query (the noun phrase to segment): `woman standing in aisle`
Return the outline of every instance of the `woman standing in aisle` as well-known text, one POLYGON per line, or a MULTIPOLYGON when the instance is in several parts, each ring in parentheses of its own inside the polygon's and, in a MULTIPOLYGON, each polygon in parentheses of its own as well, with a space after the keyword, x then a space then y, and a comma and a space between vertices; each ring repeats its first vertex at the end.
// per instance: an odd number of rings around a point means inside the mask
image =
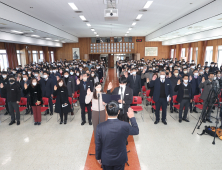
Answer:
POLYGON ((95 82, 95 87, 93 92, 91 92, 89 88, 87 91, 87 94, 85 98, 85 103, 88 104, 92 101, 92 121, 94 132, 94 138, 96 134, 96 128, 98 124, 104 122, 106 120, 105 105, 106 105, 102 100, 102 96, 103 92, 102 91, 102 87, 101 83, 97 82, 96 84, 95 82), (98 99, 99 97, 99 101, 98 99), (100 115, 99 113, 100 111, 100 115))
POLYGON ((65 82, 61 79, 59 79, 58 82, 57 87, 55 84, 54 89, 53 95, 56 96, 55 111, 55 112, 60 114, 60 124, 62 124, 63 122, 63 116, 64 114, 64 124, 68 123, 67 122, 67 116, 70 111, 71 113, 71 106, 68 99, 68 90, 64 83, 65 82))
POLYGON ((30 94, 30 105, 32 108, 33 113, 34 117, 34 121, 35 121, 34 125, 41 125, 41 111, 42 97, 42 93, 40 84, 39 84, 37 79, 36 78, 32 78, 31 81, 30 85, 28 85, 25 83, 24 82, 24 87, 23 92, 25 96, 29 94, 30 94))

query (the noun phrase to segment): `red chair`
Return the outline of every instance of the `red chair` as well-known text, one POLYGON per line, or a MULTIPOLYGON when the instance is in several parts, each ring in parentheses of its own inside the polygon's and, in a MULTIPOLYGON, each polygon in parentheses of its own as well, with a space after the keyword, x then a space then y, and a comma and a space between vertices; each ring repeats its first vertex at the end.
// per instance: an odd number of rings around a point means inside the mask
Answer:
POLYGON ((103 83, 103 79, 100 79, 100 83, 102 84, 103 83))
MULTIPOLYGON (((132 104, 138 104, 136 105, 141 104, 142 104, 142 98, 139 96, 133 96, 133 100, 132 104)), ((141 106, 131 106, 131 108, 135 111, 140 112, 138 111, 143 111, 143 107, 141 106)), ((144 121, 143 116, 143 112, 141 112, 141 116, 143 121, 144 121)))
POLYGON ((142 93, 144 97, 146 94, 146 87, 144 86, 142 86, 142 91, 144 93, 142 93))
POLYGON ((204 100, 200 99, 201 94, 197 95, 195 95, 193 101, 193 102, 195 106, 196 107, 201 110, 203 109, 203 104, 197 104, 199 103, 203 103, 203 101, 204 100))
MULTIPOLYGON (((177 109, 178 111, 180 108, 180 104, 178 104, 178 103, 176 99, 177 99, 177 95, 174 95, 173 98, 173 107, 177 109)), ((175 120, 173 116, 172 117, 172 113, 170 113, 170 116, 175 120)), ((185 107, 182 109, 185 110, 185 107)), ((179 114, 177 114, 178 116, 179 119, 179 114)), ((188 114, 188 116, 189 116, 189 115, 188 114)))
POLYGON ((73 104, 77 103, 78 100, 77 100, 79 96, 76 91, 73 96, 73 98, 74 98, 72 102, 73 104))
MULTIPOLYGON (((0 104, 1 108, 0 106, 0 111, 4 110, 6 107, 5 108, 6 103, 6 99, 4 98, 0 98, 0 104)), ((9 115, 9 117, 1 121, 2 122, 3 122, 11 117, 9 115)))
MULTIPOLYGON (((21 97, 19 105, 19 111, 20 113, 26 110, 27 108, 27 98, 23 97, 21 97)), ((20 114, 23 115, 23 121, 25 122, 31 118, 33 116, 31 116, 27 119, 26 120, 24 119, 25 115, 26 114, 20 114)))
MULTIPOLYGON (((43 103, 41 104, 45 106, 47 105, 48 107, 49 103, 49 99, 45 97, 42 97, 42 98, 43 103)), ((43 107, 42 105, 41 110, 41 114, 43 112, 47 112, 45 111, 49 108, 47 107, 43 107)), ((46 122, 48 122, 52 117, 52 116, 48 119, 47 120, 48 115, 47 117, 48 114, 46 114, 46 122)))

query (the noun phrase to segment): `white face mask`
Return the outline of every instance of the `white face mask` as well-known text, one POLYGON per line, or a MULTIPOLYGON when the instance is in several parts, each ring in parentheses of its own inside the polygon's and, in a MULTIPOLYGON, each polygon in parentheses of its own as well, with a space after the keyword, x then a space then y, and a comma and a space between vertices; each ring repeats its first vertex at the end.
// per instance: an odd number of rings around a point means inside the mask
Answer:
POLYGON ((66 69, 66 71, 69 71, 69 69, 66 69))
POLYGON ((75 72, 70 72, 71 75, 75 74, 73 73, 75 72))
POLYGON ((79 76, 79 73, 76 73, 77 76, 79 76))
POLYGON ((4 78, 8 77, 6 75, 2 75, 3 79, 4 78))
POLYGON ((200 72, 200 74, 203 74, 203 72, 200 72))
POLYGON ((28 72, 28 74, 31 74, 31 72, 28 72))
POLYGON ((187 84, 188 80, 184 80, 184 83, 187 84))
POLYGON ((184 71, 185 74, 187 74, 187 71, 184 71))
POLYGON ((162 79, 165 79, 165 75, 160 75, 161 80, 162 79))
POLYGON ((216 80, 216 77, 214 77, 214 80, 216 80))
POLYGON ((63 85, 62 81, 60 84, 59 82, 59 86, 62 87, 63 85))
POLYGON ((32 85, 35 86, 37 85, 37 82, 32 82, 32 85))
POLYGON ((68 75, 64 75, 65 78, 68 78, 68 75))
POLYGON ((178 73, 175 73, 175 76, 178 76, 178 73))
POLYGON ((192 69, 195 69, 195 66, 191 66, 192 69))
POLYGON ((120 85, 120 87, 125 88, 127 86, 125 85, 120 85))
POLYGON ((26 81, 26 78, 23 78, 24 81, 26 81))
POLYGON ((135 72, 131 73, 135 75, 137 73, 135 72))
POLYGON ((195 76, 198 76, 198 73, 194 73, 195 76))
POLYGON ((39 74, 35 74, 35 77, 39 76, 37 75, 39 74))
POLYGON ((101 88, 96 88, 96 91, 99 92, 101 91, 101 88))
POLYGON ((94 74, 91 74, 92 77, 94 77, 94 74))
POLYGON ((83 80, 86 81, 87 79, 87 77, 83 77, 83 80))
POLYGON ((80 72, 82 69, 83 68, 79 68, 80 72))
POLYGON ((44 77, 46 80, 47 76, 48 75, 43 75, 43 79, 44 77))

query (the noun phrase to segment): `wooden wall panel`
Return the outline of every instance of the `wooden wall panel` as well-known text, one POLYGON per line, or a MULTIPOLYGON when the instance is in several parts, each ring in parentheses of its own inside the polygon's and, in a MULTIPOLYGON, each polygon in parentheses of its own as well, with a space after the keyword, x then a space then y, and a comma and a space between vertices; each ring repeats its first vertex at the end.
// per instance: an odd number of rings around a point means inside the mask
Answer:
POLYGON ((0 42, 0 49, 5 49, 4 44, 4 42, 0 42))

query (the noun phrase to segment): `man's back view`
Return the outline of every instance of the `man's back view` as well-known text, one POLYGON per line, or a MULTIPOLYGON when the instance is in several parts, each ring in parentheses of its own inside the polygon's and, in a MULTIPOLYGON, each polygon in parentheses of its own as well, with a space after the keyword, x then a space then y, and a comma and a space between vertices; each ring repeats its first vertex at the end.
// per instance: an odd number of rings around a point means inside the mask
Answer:
POLYGON ((102 123, 97 126, 96 135, 96 158, 98 162, 102 164, 104 170, 124 170, 125 164, 128 161, 126 147, 126 142, 129 135, 138 135, 139 133, 138 125, 137 125, 133 110, 130 107, 127 114, 130 119, 132 126, 129 123, 121 121, 117 119, 117 116, 119 112, 119 106, 117 102, 113 101, 109 103, 108 103, 106 107, 106 108, 108 115, 108 119, 107 121, 102 123))

